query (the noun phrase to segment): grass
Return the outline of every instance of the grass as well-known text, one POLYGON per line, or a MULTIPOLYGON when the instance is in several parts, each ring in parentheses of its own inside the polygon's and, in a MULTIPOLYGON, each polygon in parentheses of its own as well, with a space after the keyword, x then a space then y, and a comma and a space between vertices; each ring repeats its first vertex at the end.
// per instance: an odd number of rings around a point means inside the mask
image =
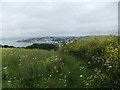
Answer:
POLYGON ((86 40, 82 40, 60 47, 58 51, 56 51, 50 50, 52 51, 33 49, 12 48, 1 48, 2 50, 2 79, 3 83, 2 84, 3 88, 117 88, 120 86, 119 81, 120 83, 119 72, 120 74, 119 64, 120 54, 119 56, 118 51, 120 48, 119 42, 118 42, 116 37, 103 37, 99 38, 95 37, 91 37, 91 38, 86 40))
POLYGON ((85 87, 84 78, 86 78, 88 74, 86 68, 80 65, 75 58, 71 56, 66 54, 66 55, 53 51, 39 50, 35 49, 33 50, 27 49, 3 48, 2 51, 3 61, 2 66, 3 64, 3 74, 2 72, 3 80, 3 88, 65 88, 69 87, 80 88, 85 87), (81 68, 83 69, 80 69, 81 68))

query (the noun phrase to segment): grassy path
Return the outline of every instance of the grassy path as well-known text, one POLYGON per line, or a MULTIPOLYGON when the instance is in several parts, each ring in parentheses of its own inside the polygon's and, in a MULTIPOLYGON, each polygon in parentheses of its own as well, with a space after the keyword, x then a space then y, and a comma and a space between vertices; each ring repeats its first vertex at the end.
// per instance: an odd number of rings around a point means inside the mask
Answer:
POLYGON ((4 48, 2 49, 3 53, 2 61, 3 68, 3 72, 2 76, 3 82, 3 88, 69 88, 75 87, 73 88, 83 88, 88 87, 89 84, 86 81, 86 80, 90 73, 88 69, 86 67, 83 61, 75 60, 77 59, 73 57, 65 54, 57 53, 59 52, 41 50, 19 49, 8 48, 4 49, 4 48))

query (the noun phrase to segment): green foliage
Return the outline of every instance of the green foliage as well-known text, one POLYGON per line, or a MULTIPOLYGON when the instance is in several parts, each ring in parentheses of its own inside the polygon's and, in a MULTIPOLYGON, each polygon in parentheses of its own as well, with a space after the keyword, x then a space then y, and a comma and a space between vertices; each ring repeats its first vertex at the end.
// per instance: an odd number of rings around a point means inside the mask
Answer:
POLYGON ((63 52, 68 53, 72 55, 76 56, 82 60, 86 62, 87 67, 91 69, 91 70, 95 72, 90 76, 91 80, 85 81, 88 82, 89 82, 89 87, 98 87, 109 88, 107 87, 114 88, 118 88, 120 85, 120 80, 119 76, 120 72, 119 66, 120 62, 120 56, 119 52, 120 46, 118 41, 118 37, 116 36, 112 36, 106 37, 106 36, 104 37, 92 37, 88 39, 85 40, 81 40, 74 43, 72 43, 60 48, 59 50, 63 52))
POLYGON ((35 44, 25 47, 28 49, 42 49, 49 50, 54 49, 55 50, 59 47, 53 44, 46 44, 42 43, 44 44, 35 44))
POLYGON ((5 48, 16 48, 14 46, 2 45, 0 45, 0 47, 5 48))
POLYGON ((104 36, 102 37, 91 37, 87 39, 76 41, 76 42, 65 45, 64 46, 59 48, 58 51, 53 51, 50 48, 44 45, 39 47, 39 45, 34 45, 30 47, 28 47, 32 49, 13 48, 0 48, 2 51, 2 72, 3 88, 119 88, 120 86, 120 77, 119 79, 120 70, 119 66, 120 62, 120 56, 119 52, 120 46, 118 41, 118 37, 114 36, 104 36), (34 48, 40 48, 38 49, 33 49, 34 48), (43 48, 47 50, 42 50, 43 48), (52 51, 46 51, 48 50, 52 51))

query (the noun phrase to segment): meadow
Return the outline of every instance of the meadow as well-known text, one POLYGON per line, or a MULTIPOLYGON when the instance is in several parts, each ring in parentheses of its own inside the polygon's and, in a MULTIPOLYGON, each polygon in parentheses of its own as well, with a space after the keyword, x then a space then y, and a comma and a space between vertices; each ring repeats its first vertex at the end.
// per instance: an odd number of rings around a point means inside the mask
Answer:
POLYGON ((120 56, 119 51, 120 47, 119 43, 118 38, 117 36, 107 36, 99 37, 93 36, 88 39, 82 40, 81 40, 68 44, 58 48, 56 51, 52 50, 32 49, 14 48, 0 48, 1 49, 2 49, 2 87, 5 88, 119 88, 120 86, 120 77, 119 79, 120 70, 119 66, 120 62, 120 56))

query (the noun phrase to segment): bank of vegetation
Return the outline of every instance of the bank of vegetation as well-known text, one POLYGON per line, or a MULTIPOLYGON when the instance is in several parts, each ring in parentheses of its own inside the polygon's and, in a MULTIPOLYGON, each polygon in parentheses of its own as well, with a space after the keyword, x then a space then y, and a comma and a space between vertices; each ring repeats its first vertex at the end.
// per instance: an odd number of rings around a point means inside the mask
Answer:
POLYGON ((119 51, 120 47, 119 43, 118 38, 117 36, 112 36, 108 37, 108 36, 99 37, 95 36, 91 36, 90 38, 82 40, 79 40, 75 42, 65 45, 61 47, 57 47, 52 45, 47 45, 52 48, 49 48, 43 45, 39 47, 34 44, 34 45, 24 48, 1 48, 2 50, 2 67, 3 73, 2 71, 3 88, 119 88, 120 86, 120 77, 119 79, 120 69, 119 65, 120 63, 120 56, 119 51))

